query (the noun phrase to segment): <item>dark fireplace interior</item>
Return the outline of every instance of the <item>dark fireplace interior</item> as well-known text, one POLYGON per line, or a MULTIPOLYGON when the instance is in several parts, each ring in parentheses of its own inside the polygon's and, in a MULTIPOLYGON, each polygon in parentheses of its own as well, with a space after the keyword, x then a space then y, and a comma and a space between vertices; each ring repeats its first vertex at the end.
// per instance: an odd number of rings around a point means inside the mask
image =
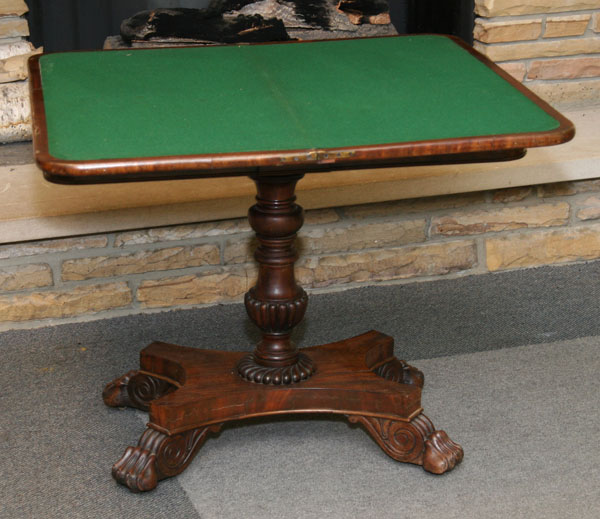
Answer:
MULTIPOLYGON (((30 10, 28 15, 32 42, 37 46, 43 45, 47 52, 82 49, 101 49, 107 36, 119 34, 121 22, 140 11, 162 7, 205 8, 210 0, 86 0, 82 2, 78 0, 26 0, 30 10)), ((399 34, 418 33, 428 33, 451 34, 458 36, 471 44, 474 21, 474 0, 388 0, 391 22, 399 34)), ((306 0, 306 3, 315 3, 315 0, 306 0)))

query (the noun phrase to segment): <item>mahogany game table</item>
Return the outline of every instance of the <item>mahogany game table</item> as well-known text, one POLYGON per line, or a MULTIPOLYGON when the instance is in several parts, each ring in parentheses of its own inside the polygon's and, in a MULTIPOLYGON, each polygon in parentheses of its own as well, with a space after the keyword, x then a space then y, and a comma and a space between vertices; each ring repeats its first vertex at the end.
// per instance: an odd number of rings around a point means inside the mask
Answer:
POLYGON ((258 283, 244 296, 247 313, 263 334, 253 353, 199 349, 155 342, 141 350, 140 366, 107 385, 102 396, 108 406, 129 406, 149 411, 149 422, 136 447, 128 447, 112 471, 114 478, 134 491, 152 490, 160 480, 183 472, 208 436, 229 421, 286 413, 338 413, 363 426, 387 454, 396 460, 420 465, 438 475, 452 469, 463 458, 463 450, 425 416, 421 407, 422 373, 394 356, 393 338, 375 331, 337 342, 298 350, 291 338, 293 328, 304 318, 308 296, 294 279, 294 239, 303 222, 303 209, 295 203, 295 184, 306 174, 353 168, 517 159, 530 147, 558 144, 573 137, 574 125, 492 63, 457 39, 433 35, 268 44, 62 53, 34 56, 30 62, 35 158, 49 181, 72 184, 248 175, 257 183, 256 203, 248 212, 259 243, 255 256, 259 266, 258 283))

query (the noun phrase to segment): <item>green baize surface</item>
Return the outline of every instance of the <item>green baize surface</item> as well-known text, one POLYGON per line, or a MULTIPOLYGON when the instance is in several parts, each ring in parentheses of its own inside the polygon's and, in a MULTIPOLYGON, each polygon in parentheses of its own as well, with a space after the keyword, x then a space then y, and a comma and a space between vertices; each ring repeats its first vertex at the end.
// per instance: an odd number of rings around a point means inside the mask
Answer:
POLYGON ((40 60, 50 154, 58 159, 87 160, 303 149, 317 149, 551 130, 558 127, 558 122, 453 41, 440 35, 284 44, 82 52, 43 55, 40 60))

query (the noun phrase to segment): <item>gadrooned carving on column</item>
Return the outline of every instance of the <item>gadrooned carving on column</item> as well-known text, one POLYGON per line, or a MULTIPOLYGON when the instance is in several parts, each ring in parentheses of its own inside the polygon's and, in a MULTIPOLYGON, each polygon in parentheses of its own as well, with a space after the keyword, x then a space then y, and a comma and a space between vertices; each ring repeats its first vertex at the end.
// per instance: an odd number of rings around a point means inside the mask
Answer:
POLYGON ((303 289, 299 289, 300 295, 296 299, 289 301, 264 301, 257 299, 253 287, 245 294, 245 305, 248 314, 252 321, 263 331, 269 333, 283 332, 291 329, 301 322, 304 316, 307 307, 308 297, 306 293, 303 289))

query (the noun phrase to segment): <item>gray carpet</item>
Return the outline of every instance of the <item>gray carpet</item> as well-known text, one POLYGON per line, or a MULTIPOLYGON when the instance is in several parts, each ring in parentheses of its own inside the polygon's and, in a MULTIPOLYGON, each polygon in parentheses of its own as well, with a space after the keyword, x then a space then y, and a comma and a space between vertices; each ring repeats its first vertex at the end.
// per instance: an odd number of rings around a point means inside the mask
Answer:
POLYGON ((111 479, 110 466, 129 444, 135 444, 144 427, 144 413, 105 408, 99 395, 104 383, 136 366, 139 349, 154 339, 194 346, 250 350, 257 336, 240 305, 135 316, 0 334, 0 447, 0 518, 130 518, 151 517, 189 518, 278 517, 468 518, 473 517, 595 518, 600 507, 598 434, 600 430, 599 374, 600 370, 600 262, 584 264, 387 287, 374 287, 312 297, 307 317, 295 337, 301 346, 328 342, 374 328, 397 337, 398 355, 410 360, 427 374, 423 402, 427 415, 465 448, 465 460, 456 470, 439 478, 426 473, 419 467, 394 463, 361 429, 334 418, 255 420, 243 426, 228 426, 217 438, 209 440, 190 467, 179 477, 163 481, 154 492, 134 496, 111 479))

